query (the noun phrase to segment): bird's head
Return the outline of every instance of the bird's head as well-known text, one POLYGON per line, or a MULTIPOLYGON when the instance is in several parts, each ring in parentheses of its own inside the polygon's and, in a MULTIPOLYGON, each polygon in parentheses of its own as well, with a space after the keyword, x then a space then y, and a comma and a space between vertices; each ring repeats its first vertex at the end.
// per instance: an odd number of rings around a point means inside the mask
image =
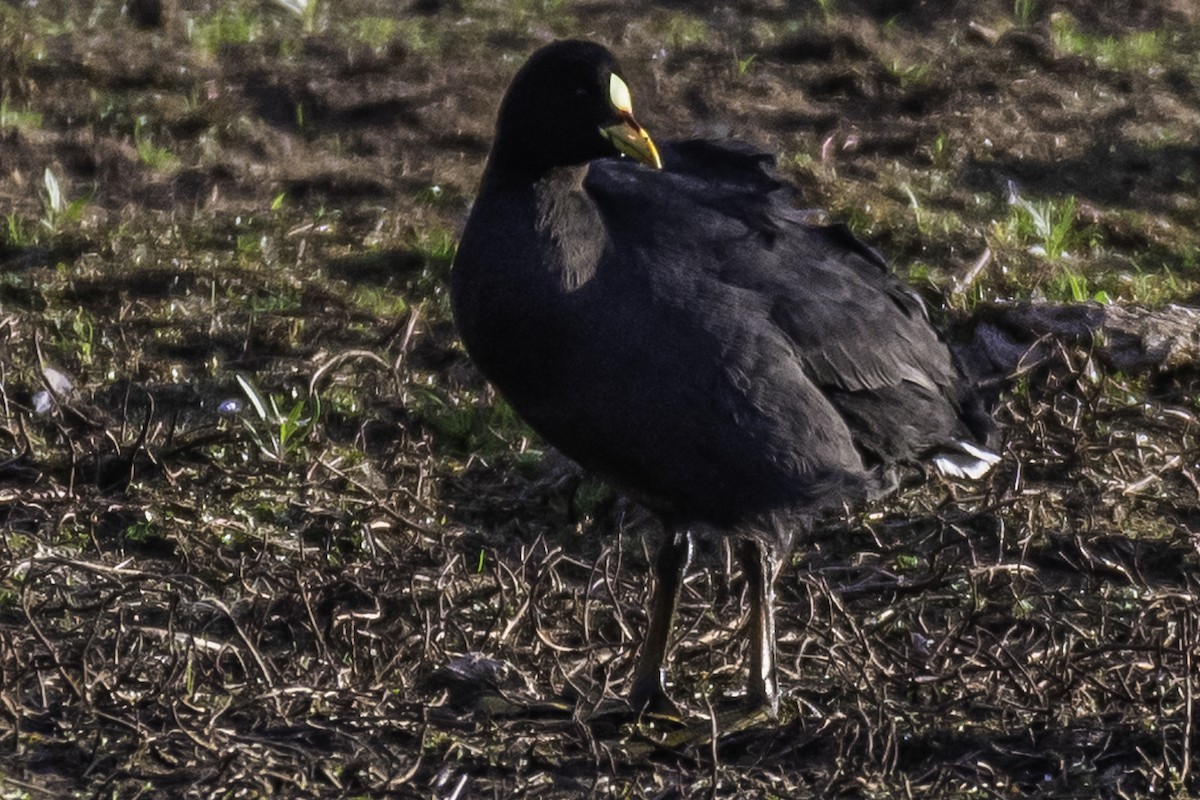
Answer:
POLYGON ((501 105, 490 163, 506 171, 540 175, 556 167, 582 164, 595 158, 623 154, 655 168, 661 168, 661 160, 652 139, 633 117, 631 94, 613 54, 597 43, 568 39, 548 45, 536 51, 516 74, 501 105))

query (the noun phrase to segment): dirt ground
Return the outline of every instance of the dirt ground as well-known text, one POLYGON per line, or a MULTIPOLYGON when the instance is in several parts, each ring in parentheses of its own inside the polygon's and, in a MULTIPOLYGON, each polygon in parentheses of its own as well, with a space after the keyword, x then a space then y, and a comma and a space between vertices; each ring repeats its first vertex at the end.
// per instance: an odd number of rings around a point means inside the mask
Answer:
POLYGON ((778 723, 739 714, 743 582, 720 542, 707 542, 686 584, 670 678, 687 720, 634 720, 620 705, 645 623, 647 560, 659 531, 647 513, 547 450, 475 373, 453 334, 445 288, 453 247, 487 154, 498 99, 525 55, 556 36, 601 39, 623 60, 639 119, 657 139, 734 135, 773 151, 806 200, 878 246, 927 298, 936 318, 962 340, 1012 301, 1200 305, 1200 12, 1187 0, 639 3, 463 0, 260 2, 247 0, 9 1, 0 3, 0 642, 0 797, 1186 797, 1200 794, 1200 425, 1195 364, 1118 370, 1094 336, 1044 342, 1007 378, 996 415, 1004 427, 1004 462, 979 485, 913 480, 892 500, 825 519, 779 582, 784 703, 778 723))

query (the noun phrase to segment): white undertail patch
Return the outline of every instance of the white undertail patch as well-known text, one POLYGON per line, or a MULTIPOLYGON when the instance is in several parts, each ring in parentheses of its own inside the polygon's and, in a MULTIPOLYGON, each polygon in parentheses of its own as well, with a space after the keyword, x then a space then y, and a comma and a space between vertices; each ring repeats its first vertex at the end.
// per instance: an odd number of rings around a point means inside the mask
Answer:
POLYGON ((964 479, 977 480, 987 474, 1001 459, 999 454, 964 441, 957 441, 955 444, 963 451, 954 453, 940 453, 933 458, 934 467, 945 476, 964 479))

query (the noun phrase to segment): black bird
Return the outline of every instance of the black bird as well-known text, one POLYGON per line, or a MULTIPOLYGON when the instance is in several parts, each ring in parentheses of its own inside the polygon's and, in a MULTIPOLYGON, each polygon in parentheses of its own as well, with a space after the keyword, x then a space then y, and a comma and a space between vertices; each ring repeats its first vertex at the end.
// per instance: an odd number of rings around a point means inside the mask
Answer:
POLYGON ((684 141, 659 150, 633 117, 629 90, 613 54, 595 42, 560 41, 541 48, 519 69, 500 107, 493 147, 452 268, 451 287, 455 321, 470 357, 522 417, 545 439, 585 467, 626 489, 660 516, 665 530, 649 627, 630 695, 635 706, 670 705, 663 686, 663 662, 693 527, 715 528, 733 536, 751 597, 749 696, 774 712, 778 706, 772 586, 797 532, 826 507, 883 494, 893 486, 896 465, 927 460, 956 476, 978 477, 998 459, 985 445, 992 427, 979 399, 926 318, 920 301, 889 273, 881 257, 842 226, 812 226, 793 206, 794 189, 775 177, 773 158, 734 142, 684 141))

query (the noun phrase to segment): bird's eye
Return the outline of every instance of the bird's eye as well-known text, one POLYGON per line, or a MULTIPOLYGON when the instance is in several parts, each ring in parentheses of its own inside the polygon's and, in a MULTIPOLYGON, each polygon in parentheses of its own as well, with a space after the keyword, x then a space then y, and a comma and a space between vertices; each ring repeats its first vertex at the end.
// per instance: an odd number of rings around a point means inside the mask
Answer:
POLYGON ((614 108, 623 113, 632 114, 632 106, 630 93, 626 83, 615 73, 610 75, 609 88, 609 93, 610 101, 614 108))

